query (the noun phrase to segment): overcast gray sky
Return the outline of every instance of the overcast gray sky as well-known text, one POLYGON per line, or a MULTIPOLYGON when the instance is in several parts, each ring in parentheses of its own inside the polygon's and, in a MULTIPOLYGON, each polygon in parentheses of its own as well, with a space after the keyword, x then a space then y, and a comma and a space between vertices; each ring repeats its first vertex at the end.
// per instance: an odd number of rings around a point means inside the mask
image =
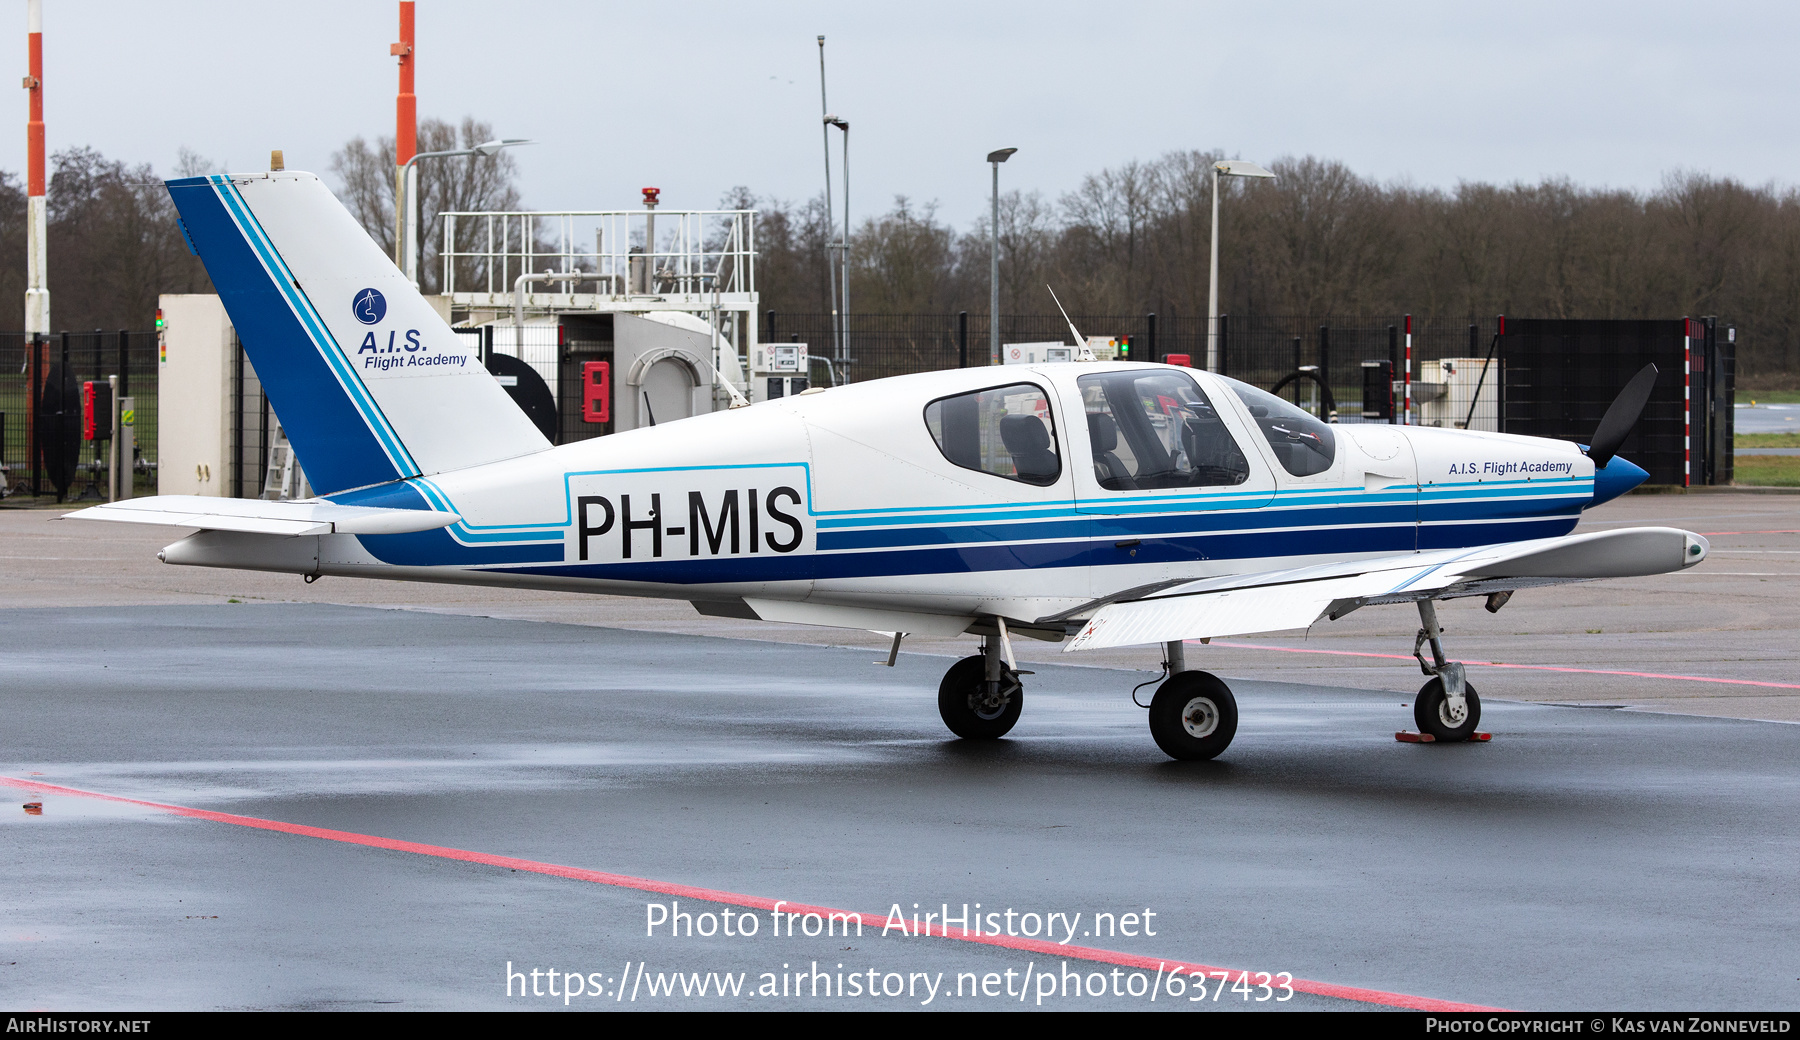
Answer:
MULTIPOLYGON (((831 109, 851 122, 852 205, 859 218, 883 210, 904 193, 963 227, 986 206, 989 150, 1016 145, 1002 185, 1060 195, 1088 172, 1177 149, 1219 147, 1255 162, 1304 153, 1339 159, 1366 176, 1431 185, 1567 176, 1583 184, 1650 189, 1677 167, 1759 182, 1794 183, 1799 146, 1794 79, 1800 4, 1707 2, 1297 3, 968 2, 854 3, 477 3, 470 0, 418 0, 420 116, 480 116, 502 134, 541 141, 519 153, 524 199, 536 209, 636 206, 640 186, 657 185, 671 208, 709 208, 733 184, 792 200, 815 194, 822 185, 817 34, 826 34, 831 109)), ((331 153, 349 138, 393 133, 397 4, 389 0, 289 3, 44 0, 47 124, 51 151, 78 144, 168 173, 181 145, 238 169, 265 169, 270 148, 284 148, 288 166, 327 173, 331 153)), ((25 96, 19 93, 16 131, 0 136, 0 168, 23 171, 25 96)), ((25 71, 25 4, 14 0, 17 70, 25 71)))

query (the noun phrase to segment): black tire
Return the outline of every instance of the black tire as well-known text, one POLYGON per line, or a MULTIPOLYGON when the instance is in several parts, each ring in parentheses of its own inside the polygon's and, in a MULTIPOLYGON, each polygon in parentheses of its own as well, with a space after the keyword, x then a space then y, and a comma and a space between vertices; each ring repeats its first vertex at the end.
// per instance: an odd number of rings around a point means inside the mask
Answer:
POLYGON ((983 704, 986 693, 984 657, 978 655, 960 660, 948 670, 940 684, 938 702, 941 717, 952 733, 964 739, 981 740, 998 739, 1008 733, 1019 719, 1022 709, 1022 687, 1016 672, 1002 663, 1000 687, 1002 699, 998 705, 983 704))
POLYGON ((1414 717, 1420 733, 1430 735, 1438 742, 1456 742, 1468 740, 1477 729, 1481 712, 1479 699, 1473 686, 1465 682, 1465 698, 1467 705, 1467 715, 1460 723, 1449 717, 1447 706, 1448 700, 1441 677, 1433 677, 1420 690, 1414 702, 1414 717))
POLYGON ((1234 697, 1226 684, 1211 673, 1200 671, 1183 671, 1165 681, 1156 692, 1149 710, 1149 722, 1152 735, 1158 746, 1172 758, 1184 761, 1210 760, 1226 750, 1234 738, 1238 720, 1238 712, 1234 697))

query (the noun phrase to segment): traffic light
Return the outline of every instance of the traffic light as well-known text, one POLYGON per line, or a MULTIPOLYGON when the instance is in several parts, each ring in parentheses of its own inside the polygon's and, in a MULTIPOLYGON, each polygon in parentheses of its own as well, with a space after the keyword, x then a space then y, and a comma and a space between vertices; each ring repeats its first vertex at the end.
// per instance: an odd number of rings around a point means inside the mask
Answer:
POLYGON ((1119 360, 1131 360, 1132 337, 1128 336, 1116 341, 1117 347, 1116 355, 1119 360))
POLYGON ((155 329, 161 331, 165 329, 166 325, 163 310, 158 307, 155 312, 155 329))

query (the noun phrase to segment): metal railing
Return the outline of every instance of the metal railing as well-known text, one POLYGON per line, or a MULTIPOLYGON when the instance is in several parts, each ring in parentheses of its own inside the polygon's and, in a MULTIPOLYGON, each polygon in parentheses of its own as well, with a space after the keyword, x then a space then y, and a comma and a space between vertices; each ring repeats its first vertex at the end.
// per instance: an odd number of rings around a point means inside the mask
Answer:
POLYGON ((442 212, 442 285, 455 306, 509 308, 521 276, 569 271, 569 279, 534 279, 532 287, 560 286, 560 292, 530 292, 528 306, 600 307, 609 302, 661 303, 678 305, 741 307, 754 304, 755 278, 754 210, 630 210, 442 212), (590 286, 589 291, 577 293, 578 285, 590 286))

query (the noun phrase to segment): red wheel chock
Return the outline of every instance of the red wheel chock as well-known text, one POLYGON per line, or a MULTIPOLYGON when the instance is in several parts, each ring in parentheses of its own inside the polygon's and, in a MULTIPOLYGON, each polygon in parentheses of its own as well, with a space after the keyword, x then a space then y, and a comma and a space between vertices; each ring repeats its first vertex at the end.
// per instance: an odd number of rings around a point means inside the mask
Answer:
MULTIPOLYGON (((1395 739, 1400 742, 1413 743, 1431 743, 1436 742, 1435 736, 1409 731, 1400 731, 1395 733, 1395 739)), ((1492 734, 1488 732, 1475 732, 1466 739, 1471 742, 1486 742, 1492 740, 1492 734)))

